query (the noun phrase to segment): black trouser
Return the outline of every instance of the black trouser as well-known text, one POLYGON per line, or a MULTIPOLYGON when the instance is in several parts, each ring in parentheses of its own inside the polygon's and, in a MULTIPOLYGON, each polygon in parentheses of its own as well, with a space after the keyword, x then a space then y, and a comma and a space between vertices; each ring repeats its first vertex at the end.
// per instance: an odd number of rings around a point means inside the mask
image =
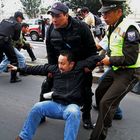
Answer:
POLYGON ((83 114, 83 119, 91 119, 89 118, 90 116, 90 112, 92 105, 92 97, 93 95, 91 87, 92 87, 92 82, 93 76, 92 78, 92 73, 87 73, 85 74, 84 85, 83 84, 84 88, 83 97, 84 101, 82 110, 83 114))
POLYGON ((2 61, 4 56, 3 53, 0 53, 0 64, 2 61))
POLYGON ((95 92, 99 95, 98 98, 100 97, 100 99, 98 99, 99 103, 99 113, 96 124, 95 129, 92 131, 90 140, 103 140, 106 138, 107 134, 108 127, 106 126, 111 123, 115 113, 116 109, 118 106, 123 97, 129 92, 137 81, 137 80, 134 76, 135 70, 133 69, 120 69, 116 71, 113 71, 111 68, 107 73, 103 79, 100 83, 95 92))
MULTIPOLYGON (((85 78, 84 85, 82 86, 86 87, 84 89, 83 95, 84 99, 84 103, 82 111, 84 115, 84 117, 83 115, 84 119, 89 119, 90 115, 90 113, 92 102, 92 96, 93 94, 91 89, 92 83, 92 73, 87 73, 89 74, 85 74, 85 78)), ((43 98, 43 94, 51 91, 51 90, 53 86, 53 79, 51 78, 46 78, 42 84, 41 89, 40 97, 40 101, 44 101, 45 99, 43 98)))
MULTIPOLYGON (((10 40, 8 41, 0 40, 0 56, 4 55, 3 54, 4 52, 10 62, 10 64, 15 65, 13 66, 18 66, 18 63, 17 58, 15 53, 14 48, 13 48, 10 40)), ((16 77, 16 73, 18 72, 14 71, 11 71, 11 79, 15 79, 16 77)))
POLYGON ((31 46, 30 48, 30 44, 26 44, 22 47, 25 51, 26 49, 29 55, 32 60, 36 57, 35 56, 33 52, 31 46))
POLYGON ((40 99, 40 101, 44 101, 46 99, 43 97, 44 93, 50 92, 53 86, 53 78, 49 78, 45 77, 47 78, 43 81, 41 88, 40 99))

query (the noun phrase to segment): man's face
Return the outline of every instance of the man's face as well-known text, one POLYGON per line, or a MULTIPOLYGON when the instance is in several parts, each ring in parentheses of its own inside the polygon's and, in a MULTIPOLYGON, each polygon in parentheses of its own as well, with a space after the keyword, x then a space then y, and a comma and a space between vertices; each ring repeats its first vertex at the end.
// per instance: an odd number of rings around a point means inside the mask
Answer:
POLYGON ((29 29, 29 27, 22 27, 22 33, 28 33, 29 29))
POLYGON ((56 14, 52 13, 51 15, 52 17, 52 22, 54 26, 56 29, 66 27, 68 24, 68 14, 60 13, 62 14, 56 14))
POLYGON ((114 9, 116 10, 112 10, 102 13, 102 15, 104 19, 104 20, 107 24, 108 25, 113 25, 117 22, 120 17, 121 15, 122 17, 122 10, 120 9, 114 9))
POLYGON ((17 17, 17 22, 21 23, 23 20, 21 17, 17 17))
POLYGON ((67 56, 60 55, 58 59, 58 63, 59 71, 60 69, 61 73, 68 72, 72 70, 74 66, 74 62, 69 62, 67 58, 67 56))

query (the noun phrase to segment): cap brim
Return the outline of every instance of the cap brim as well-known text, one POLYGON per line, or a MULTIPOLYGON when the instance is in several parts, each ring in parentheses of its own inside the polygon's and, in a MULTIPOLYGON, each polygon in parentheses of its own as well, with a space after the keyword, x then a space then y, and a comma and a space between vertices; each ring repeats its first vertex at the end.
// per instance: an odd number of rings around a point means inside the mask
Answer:
POLYGON ((102 8, 98 10, 98 12, 102 12, 101 13, 109 11, 113 9, 114 8, 111 8, 107 6, 108 7, 102 6, 104 7, 100 7, 102 8))
POLYGON ((50 13, 57 14, 61 14, 62 12, 62 11, 55 9, 51 9, 46 13, 48 14, 52 14, 50 13))

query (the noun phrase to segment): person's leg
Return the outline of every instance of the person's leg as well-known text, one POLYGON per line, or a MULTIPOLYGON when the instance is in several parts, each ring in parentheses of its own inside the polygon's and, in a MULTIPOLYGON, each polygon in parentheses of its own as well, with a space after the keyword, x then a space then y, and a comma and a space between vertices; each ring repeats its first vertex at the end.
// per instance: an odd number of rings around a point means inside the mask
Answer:
MULTIPOLYGON (((103 95, 98 94, 102 92, 100 92, 96 91, 98 92, 95 91, 95 99, 96 105, 92 106, 97 110, 99 109, 99 104, 103 96, 103 95)), ((114 118, 112 119, 117 120, 121 120, 123 116, 121 108, 118 106, 115 112, 114 118)), ((111 68, 108 68, 104 74, 99 78, 99 85, 100 83, 104 78, 108 72, 109 72, 111 68)), ((106 89, 103 89, 103 91, 106 91, 109 87, 111 83, 107 86, 106 84, 106 89)), ((105 82, 106 81, 102 82, 105 83, 105 82)), ((97 89, 96 90, 98 90, 98 86, 97 89)))
POLYGON ((0 73, 5 71, 7 68, 7 64, 9 64, 11 62, 7 60, 9 59, 5 56, 4 57, 4 58, 0 64, 0 73))
MULTIPOLYGON (((10 41, 8 42, 4 42, 3 47, 3 51, 8 58, 8 60, 11 62, 9 63, 15 66, 18 66, 18 63, 16 55, 13 47, 12 46, 11 42, 10 41)), ((20 82, 21 80, 17 78, 17 72, 15 71, 11 71, 11 76, 10 81, 11 83, 20 82)))
POLYGON ((26 66, 26 62, 25 57, 17 48, 14 48, 14 50, 18 60, 18 67, 20 68, 24 68, 26 66))
MULTIPOLYGON (((47 100, 43 97, 44 93, 47 93, 51 91, 53 84, 53 78, 49 78, 45 77, 47 78, 43 81, 41 88, 40 98, 39 101, 41 102, 47 100)), ((41 118, 40 124, 44 123, 45 121, 45 117, 41 118)))
POLYGON ((2 51, 1 50, 0 48, 0 64, 2 61, 4 56, 2 51))
POLYGON ((34 135, 37 128, 40 122, 41 118, 46 116, 51 118, 58 119, 63 119, 63 111, 65 108, 64 106, 55 102, 51 101, 46 101, 42 102, 39 102, 35 104, 29 113, 25 121, 22 129, 19 135, 20 138, 24 140, 32 140, 33 136, 34 135))
POLYGON ((64 140, 76 140, 77 138, 79 128, 80 124, 80 120, 81 116, 79 105, 78 107, 76 104, 71 104, 67 106, 63 113, 63 118, 66 122, 65 125, 64 136, 64 140))
POLYGON ((27 50, 28 53, 32 61, 35 61, 36 59, 36 58, 31 47, 30 48, 30 44, 27 44, 23 46, 23 49, 27 50))
POLYGON ((47 93, 51 91, 53 84, 53 78, 50 78, 46 77, 46 78, 43 82, 41 88, 40 99, 39 100, 40 102, 45 100, 43 96, 45 92, 46 93, 47 93))
POLYGON ((83 94, 84 104, 82 110, 83 114, 82 112, 83 127, 87 129, 91 129, 93 127, 92 124, 91 120, 91 116, 90 112, 92 107, 92 97, 93 95, 91 87, 92 85, 92 73, 89 73, 85 75, 84 88, 85 86, 83 94))
POLYGON ((100 102, 99 109, 99 113, 95 128, 93 130, 91 134, 91 140, 98 140, 102 139, 103 140, 106 138, 107 134, 107 130, 109 126, 108 125, 112 123, 112 120, 114 116, 116 110, 119 104, 122 99, 131 89, 133 85, 137 80, 133 78, 134 73, 133 69, 131 70, 121 70, 116 72, 110 71, 105 77, 103 81, 106 79, 106 83, 102 83, 101 81, 100 88, 99 90, 98 88, 98 92, 104 92, 103 88, 102 87, 107 84, 107 86, 109 81, 109 84, 111 79, 113 80, 111 85, 105 93, 103 97, 100 102))

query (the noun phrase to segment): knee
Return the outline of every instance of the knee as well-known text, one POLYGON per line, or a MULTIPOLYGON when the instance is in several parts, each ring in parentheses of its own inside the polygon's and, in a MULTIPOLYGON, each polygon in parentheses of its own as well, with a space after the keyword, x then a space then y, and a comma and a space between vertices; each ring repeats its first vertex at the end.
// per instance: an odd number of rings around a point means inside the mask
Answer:
POLYGON ((33 105, 35 106, 32 107, 32 111, 37 112, 39 112, 37 113, 41 112, 42 107, 42 103, 40 102, 37 103, 33 105))
POLYGON ((68 109, 66 109, 66 111, 64 113, 64 119, 69 119, 70 118, 74 120, 79 119, 79 121, 81 117, 80 108, 76 105, 77 106, 72 106, 68 109))
POLYGON ((100 109, 104 109, 103 108, 105 109, 108 103, 108 101, 104 99, 103 98, 100 102, 100 106, 99 104, 100 109))

